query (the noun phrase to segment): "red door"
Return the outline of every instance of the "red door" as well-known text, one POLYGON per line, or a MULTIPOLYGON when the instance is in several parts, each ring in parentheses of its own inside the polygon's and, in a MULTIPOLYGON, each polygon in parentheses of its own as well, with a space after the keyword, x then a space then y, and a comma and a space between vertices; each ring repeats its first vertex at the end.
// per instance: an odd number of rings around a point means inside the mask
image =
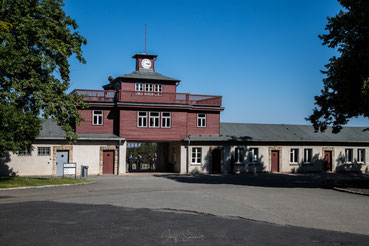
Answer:
POLYGON ((271 153, 272 157, 271 155, 271 171, 274 172, 279 172, 279 151, 275 150, 272 150, 271 153))
POLYGON ((323 171, 330 171, 331 173, 332 169, 332 151, 324 151, 324 156, 323 161, 324 159, 324 164, 323 171))
POLYGON ((114 151, 112 150, 106 150, 108 151, 103 151, 103 174, 114 174, 114 151))

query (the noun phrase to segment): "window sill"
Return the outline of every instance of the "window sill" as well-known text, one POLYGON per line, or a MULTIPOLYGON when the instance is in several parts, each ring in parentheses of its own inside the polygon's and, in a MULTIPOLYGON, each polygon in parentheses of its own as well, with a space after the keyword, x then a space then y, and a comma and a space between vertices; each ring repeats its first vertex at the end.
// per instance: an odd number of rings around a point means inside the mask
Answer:
POLYGON ((201 166, 203 164, 199 163, 191 163, 191 166, 201 166))
POLYGON ((299 166, 299 163, 291 163, 288 165, 293 166, 299 166))
POLYGON ((350 162, 346 162, 342 164, 347 165, 366 165, 366 163, 362 162, 355 162, 357 163, 350 162))

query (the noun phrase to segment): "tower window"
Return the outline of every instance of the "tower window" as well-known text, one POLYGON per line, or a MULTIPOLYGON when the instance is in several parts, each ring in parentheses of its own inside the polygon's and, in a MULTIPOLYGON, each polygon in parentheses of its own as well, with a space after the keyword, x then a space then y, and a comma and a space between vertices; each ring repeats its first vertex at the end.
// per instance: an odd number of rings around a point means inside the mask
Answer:
POLYGON ((155 84, 155 89, 156 95, 161 95, 162 89, 162 85, 160 84, 155 84))
POLYGON ((149 83, 145 84, 145 91, 148 92, 150 93, 145 93, 145 95, 152 95, 153 89, 153 84, 149 83))
POLYGON ((135 86, 135 90, 138 91, 143 91, 143 84, 141 83, 136 83, 135 86))
POLYGON ((197 127, 206 127, 206 114, 200 113, 198 114, 197 115, 197 127))
POLYGON ((162 128, 170 128, 171 126, 171 113, 167 112, 162 112, 162 128))
POLYGON ((159 112, 149 112, 149 127, 156 128, 157 128, 161 125, 159 123, 160 121, 160 116, 159 112))
POLYGON ((147 127, 147 112, 138 112, 138 121, 137 126, 140 127, 147 127))
POLYGON ((93 115, 92 120, 93 118, 92 124, 95 125, 103 125, 103 111, 101 110, 93 110, 93 115))

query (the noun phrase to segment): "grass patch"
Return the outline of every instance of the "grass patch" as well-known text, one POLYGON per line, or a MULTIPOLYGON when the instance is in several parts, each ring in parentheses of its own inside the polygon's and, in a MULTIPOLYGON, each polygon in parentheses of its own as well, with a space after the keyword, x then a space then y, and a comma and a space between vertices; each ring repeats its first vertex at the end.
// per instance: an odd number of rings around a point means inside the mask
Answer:
POLYGON ((68 178, 36 178, 14 177, 0 177, 0 188, 12 188, 19 187, 34 186, 55 185, 64 184, 68 184, 87 183, 92 181, 76 179, 68 178))

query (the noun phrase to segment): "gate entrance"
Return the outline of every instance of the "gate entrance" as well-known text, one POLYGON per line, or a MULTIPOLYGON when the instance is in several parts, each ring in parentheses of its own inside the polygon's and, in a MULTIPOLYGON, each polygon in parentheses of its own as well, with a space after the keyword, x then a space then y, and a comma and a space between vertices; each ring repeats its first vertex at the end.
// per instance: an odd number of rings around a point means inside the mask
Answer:
POLYGON ((177 157, 180 151, 180 147, 179 143, 172 143, 162 142, 158 143, 148 142, 128 142, 127 145, 127 169, 126 169, 128 173, 141 172, 179 172, 179 164, 180 158, 177 157))

